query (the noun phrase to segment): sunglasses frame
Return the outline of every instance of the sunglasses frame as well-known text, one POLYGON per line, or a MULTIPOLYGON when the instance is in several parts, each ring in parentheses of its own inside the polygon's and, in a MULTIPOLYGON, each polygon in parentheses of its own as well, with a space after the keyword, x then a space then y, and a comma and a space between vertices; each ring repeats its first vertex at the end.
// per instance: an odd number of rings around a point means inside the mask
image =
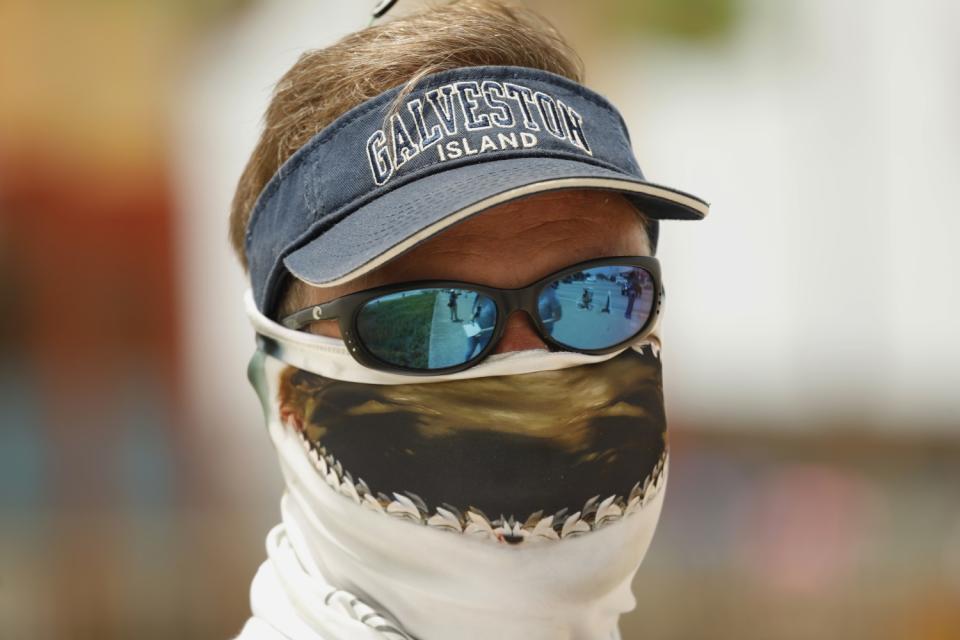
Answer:
POLYGON ((505 289, 469 282, 449 280, 428 280, 410 281, 381 286, 351 293, 333 300, 301 309, 283 318, 280 323, 287 328, 297 330, 321 320, 338 320, 341 335, 350 353, 360 364, 376 370, 413 375, 440 375, 459 372, 477 365, 490 354, 502 336, 508 316, 521 309, 530 317, 541 339, 547 344, 560 350, 599 355, 615 351, 649 333, 660 314, 664 294, 659 261, 653 256, 614 256, 593 259, 565 267, 520 288, 505 289), (426 288, 437 289, 467 289, 488 297, 495 304, 497 315, 492 336, 484 347, 471 359, 459 364, 437 369, 417 369, 394 364, 378 359, 360 339, 357 324, 360 312, 369 300, 393 293, 426 288), (578 349, 554 340, 539 316, 539 297, 542 290, 553 282, 577 272, 604 266, 628 266, 641 268, 649 274, 654 284, 651 311, 645 323, 631 336, 611 346, 598 349, 578 349))

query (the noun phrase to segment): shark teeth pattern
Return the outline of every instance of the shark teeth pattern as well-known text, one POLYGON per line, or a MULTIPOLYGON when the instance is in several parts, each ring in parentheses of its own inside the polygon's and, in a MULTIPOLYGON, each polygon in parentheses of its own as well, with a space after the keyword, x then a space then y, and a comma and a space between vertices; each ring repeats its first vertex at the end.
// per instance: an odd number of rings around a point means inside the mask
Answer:
POLYGON ((659 360, 661 353, 661 347, 660 340, 655 336, 649 336, 648 341, 636 346, 636 348, 641 354, 645 354, 648 348, 652 356, 659 360))
POLYGON ((315 469, 333 490, 363 507, 394 517, 441 530, 498 543, 513 545, 541 543, 576 537, 599 529, 641 510, 662 488, 667 451, 663 453, 652 471, 643 482, 637 482, 627 496, 611 495, 601 500, 599 495, 589 498, 580 510, 568 515, 566 507, 550 515, 538 510, 522 521, 513 516, 490 519, 481 509, 471 506, 464 513, 446 502, 432 510, 420 496, 408 491, 393 493, 389 496, 381 492, 374 493, 362 478, 354 479, 322 445, 313 446, 301 435, 300 439, 315 469))

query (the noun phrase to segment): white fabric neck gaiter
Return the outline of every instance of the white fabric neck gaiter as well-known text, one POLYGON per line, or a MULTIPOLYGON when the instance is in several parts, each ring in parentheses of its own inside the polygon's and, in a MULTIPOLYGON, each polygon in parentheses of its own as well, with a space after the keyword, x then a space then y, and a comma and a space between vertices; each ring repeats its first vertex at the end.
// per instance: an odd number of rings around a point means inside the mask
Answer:
POLYGON ((354 362, 341 341, 287 330, 259 314, 248 299, 248 312, 261 339, 248 373, 259 395, 287 487, 281 502, 282 522, 267 535, 268 559, 257 573, 251 589, 252 615, 239 638, 440 640, 494 638, 513 640, 617 640, 619 616, 635 607, 630 583, 651 541, 660 511, 668 467, 660 379, 658 341, 602 356, 536 350, 499 355, 456 375, 420 377, 374 372, 354 362))

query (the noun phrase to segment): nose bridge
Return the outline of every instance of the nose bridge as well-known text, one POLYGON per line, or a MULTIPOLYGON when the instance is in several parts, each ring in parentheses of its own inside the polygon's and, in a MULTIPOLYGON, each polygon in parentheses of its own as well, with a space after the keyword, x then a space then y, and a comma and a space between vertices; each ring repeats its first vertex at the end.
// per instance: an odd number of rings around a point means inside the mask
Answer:
POLYGON ((503 292, 504 300, 507 307, 504 314, 508 317, 513 313, 511 312, 522 309, 529 298, 529 295, 526 289, 511 289, 503 292))
POLYGON ((534 305, 529 304, 531 300, 535 301, 536 293, 524 289, 504 291, 502 300, 506 307, 504 311, 505 315, 503 319, 503 333, 495 349, 497 353, 511 351, 541 348, 545 348, 546 344, 538 328, 538 324, 533 314, 534 305), (516 311, 521 313, 513 318, 516 311))
POLYGON ((504 319, 506 330, 506 324, 509 323, 511 317, 518 314, 518 318, 522 319, 525 315, 533 329, 537 332, 535 319, 533 317, 528 311, 527 309, 519 308, 515 308, 507 314, 504 319))

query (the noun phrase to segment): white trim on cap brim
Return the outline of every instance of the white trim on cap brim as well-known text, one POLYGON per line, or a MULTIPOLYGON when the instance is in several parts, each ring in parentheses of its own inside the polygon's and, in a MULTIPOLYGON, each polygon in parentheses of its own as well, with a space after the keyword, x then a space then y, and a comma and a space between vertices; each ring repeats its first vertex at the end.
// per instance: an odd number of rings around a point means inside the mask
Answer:
POLYGON ((593 178, 575 177, 543 181, 525 185, 490 196, 447 216, 424 228, 357 268, 333 280, 319 282, 303 279, 310 284, 319 287, 332 287, 346 283, 377 268, 402 254, 417 244, 462 220, 485 209, 523 196, 556 190, 581 187, 621 191, 646 195, 676 203, 705 217, 709 211, 709 204, 695 198, 668 188, 648 183, 640 183, 607 178, 593 178))

